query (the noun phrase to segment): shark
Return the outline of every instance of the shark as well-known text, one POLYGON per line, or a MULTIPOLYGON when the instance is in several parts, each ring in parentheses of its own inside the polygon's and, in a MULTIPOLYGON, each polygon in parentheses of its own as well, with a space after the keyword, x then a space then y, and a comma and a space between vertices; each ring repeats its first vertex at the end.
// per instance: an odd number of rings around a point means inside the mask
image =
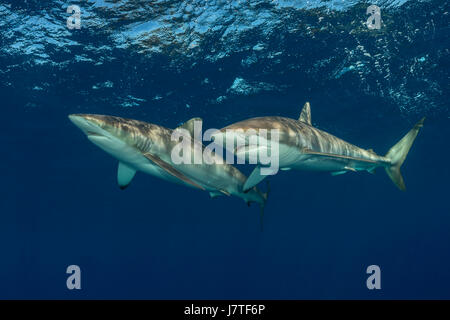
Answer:
MULTIPOLYGON (((222 195, 233 195, 241 198, 249 205, 253 202, 258 203, 263 209, 267 199, 267 193, 263 193, 255 187, 244 192, 243 187, 247 177, 235 167, 222 161, 220 155, 212 152, 212 163, 190 164, 177 164, 173 162, 171 152, 178 142, 172 139, 173 130, 162 126, 141 121, 106 115, 88 114, 72 114, 68 116, 71 122, 85 134, 89 140, 114 158, 118 160, 117 182, 121 189, 126 189, 138 171, 175 183, 202 190, 208 191, 212 198, 222 195)), ((183 129, 188 132, 190 138, 194 122, 199 118, 193 118, 176 129, 183 129)), ((200 144, 196 147, 203 148, 202 143, 192 139, 192 144, 200 144)), ((193 153, 196 148, 191 148, 193 153)))
POLYGON ((233 144, 225 145, 228 150, 234 152, 237 157, 245 160, 251 158, 258 159, 255 168, 244 185, 244 191, 255 186, 270 174, 276 174, 279 170, 290 170, 327 171, 334 175, 339 175, 349 172, 366 171, 373 173, 378 166, 384 168, 388 176, 401 191, 406 189, 400 169, 419 131, 423 126, 425 117, 418 121, 411 130, 388 151, 384 156, 376 154, 372 149, 364 149, 356 146, 313 126, 311 120, 311 110, 310 103, 306 101, 298 119, 274 116, 252 118, 229 125, 220 130, 221 140, 226 137, 227 141, 241 141, 241 145, 237 147, 233 144), (274 171, 263 174, 261 169, 268 166, 259 160, 258 155, 266 151, 278 152, 278 168, 274 171), (257 135, 259 129, 272 130, 278 130, 277 139, 270 139, 259 136, 259 145, 251 145, 252 136, 257 135))

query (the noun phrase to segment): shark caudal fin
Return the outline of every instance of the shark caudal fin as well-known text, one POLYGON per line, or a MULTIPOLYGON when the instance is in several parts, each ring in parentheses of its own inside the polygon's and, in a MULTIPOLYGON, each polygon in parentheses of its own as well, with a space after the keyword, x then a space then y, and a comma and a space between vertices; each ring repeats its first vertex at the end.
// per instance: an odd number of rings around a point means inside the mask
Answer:
MULTIPOLYGON (((267 201, 270 191, 270 185, 268 180, 267 182, 267 188, 266 192, 261 192, 257 187, 253 187, 253 191, 255 191, 260 195, 261 199, 261 201, 247 201, 247 205, 250 206, 251 203, 254 202, 258 202, 260 206, 260 227, 262 232, 264 228, 263 225, 265 224, 263 223, 264 217, 264 211, 265 205, 267 201)), ((246 191, 249 192, 249 191, 250 190, 246 191)))
POLYGON ((262 193, 262 194, 264 201, 260 206, 260 226, 262 232, 264 229, 264 208, 268 198, 270 190, 270 185, 268 180, 267 182, 267 188, 265 193, 262 193))
POLYGON ((385 156, 387 158, 391 161, 391 165, 385 168, 386 172, 395 185, 401 190, 403 191, 406 189, 402 175, 401 176, 400 168, 404 161, 421 127, 422 127, 425 117, 416 123, 416 124, 400 141, 391 148, 385 156))

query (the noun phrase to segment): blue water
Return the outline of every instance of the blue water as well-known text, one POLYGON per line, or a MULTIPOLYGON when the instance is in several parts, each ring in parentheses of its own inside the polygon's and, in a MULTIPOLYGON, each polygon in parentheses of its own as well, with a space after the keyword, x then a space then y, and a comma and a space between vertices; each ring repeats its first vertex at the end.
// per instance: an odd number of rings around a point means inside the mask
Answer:
MULTIPOLYGON (((120 1, 0 1, 0 90, 1 118, 0 251, 0 298, 74 298, 227 299, 450 298, 450 277, 449 132, 449 6, 447 1, 373 1, 381 7, 382 26, 378 31, 366 28, 366 1, 120 1), (173 127, 193 117, 203 117, 205 128, 218 128, 253 116, 276 115, 297 118, 305 101, 311 101, 313 125, 360 146, 383 154, 423 116, 428 117, 402 168, 408 191, 399 192, 384 173, 350 173, 333 177, 325 173, 289 171, 271 177, 271 193, 265 209, 264 230, 260 231, 258 206, 247 207, 241 199, 224 197, 210 199, 207 193, 179 186, 138 173, 129 188, 121 192, 116 183, 117 162, 88 141, 66 117, 71 113, 100 113, 132 118, 173 127), (82 11, 81 30, 68 30, 66 9, 69 4, 78 4, 82 11), (81 267, 81 290, 66 289, 66 267, 74 264, 81 267), (381 290, 366 289, 366 267, 375 264, 381 267, 381 290)), ((251 168, 238 167, 247 174, 251 168)))

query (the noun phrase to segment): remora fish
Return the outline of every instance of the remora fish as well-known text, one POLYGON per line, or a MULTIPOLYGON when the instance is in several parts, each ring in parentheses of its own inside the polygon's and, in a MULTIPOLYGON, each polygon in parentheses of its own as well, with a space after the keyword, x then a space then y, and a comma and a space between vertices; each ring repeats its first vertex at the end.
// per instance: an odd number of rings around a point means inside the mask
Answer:
MULTIPOLYGON (((366 150, 358 147, 312 126, 310 105, 308 101, 304 106, 298 120, 281 117, 262 117, 249 119, 233 124, 221 129, 221 135, 227 135, 226 139, 240 139, 246 145, 235 150, 237 156, 245 159, 256 155, 262 147, 249 146, 250 135, 254 135, 259 129, 278 129, 279 137, 278 141, 279 167, 283 170, 295 169, 304 170, 330 171, 334 175, 342 174, 351 171, 368 171, 372 173, 378 167, 383 167, 394 184, 401 190, 405 190, 405 184, 400 169, 425 119, 423 118, 396 144, 391 148, 385 156, 377 155, 372 149, 366 150), (253 132, 248 134, 245 132, 253 132)), ((244 186, 244 191, 256 185, 267 176, 260 173, 261 164, 258 159, 258 165, 249 177, 244 186)), ((277 150, 270 143, 276 143, 267 139, 267 149, 277 150)))
MULTIPOLYGON (((220 163, 218 155, 214 154, 214 164, 174 164, 171 157, 171 151, 178 141, 171 141, 171 135, 173 130, 157 125, 140 121, 105 115, 81 114, 71 114, 68 118, 86 134, 89 140, 119 161, 117 177, 120 188, 125 189, 130 183, 138 170, 143 172, 172 182, 179 183, 196 188, 209 191, 212 198, 223 194, 228 195, 234 195, 239 197, 249 204, 253 202, 259 203, 262 209, 267 198, 267 194, 260 192, 256 187, 244 193, 242 189, 247 177, 230 164, 220 163)), ((182 126, 188 130, 193 127, 192 122, 199 119, 191 119, 182 126)))

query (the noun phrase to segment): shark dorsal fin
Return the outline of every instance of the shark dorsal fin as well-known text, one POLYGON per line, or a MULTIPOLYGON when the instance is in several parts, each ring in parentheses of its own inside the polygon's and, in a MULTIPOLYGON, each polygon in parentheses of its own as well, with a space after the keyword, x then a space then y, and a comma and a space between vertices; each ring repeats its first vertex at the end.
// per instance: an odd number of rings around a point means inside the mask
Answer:
POLYGON ((306 102, 305 105, 304 105, 298 120, 302 122, 304 122, 310 125, 311 125, 311 116, 310 103, 308 102, 306 102))
POLYGON ((184 129, 188 131, 190 133, 191 137, 194 137, 194 124, 197 120, 197 122, 201 122, 203 121, 201 118, 197 117, 195 118, 193 118, 187 121, 175 129, 184 129))

